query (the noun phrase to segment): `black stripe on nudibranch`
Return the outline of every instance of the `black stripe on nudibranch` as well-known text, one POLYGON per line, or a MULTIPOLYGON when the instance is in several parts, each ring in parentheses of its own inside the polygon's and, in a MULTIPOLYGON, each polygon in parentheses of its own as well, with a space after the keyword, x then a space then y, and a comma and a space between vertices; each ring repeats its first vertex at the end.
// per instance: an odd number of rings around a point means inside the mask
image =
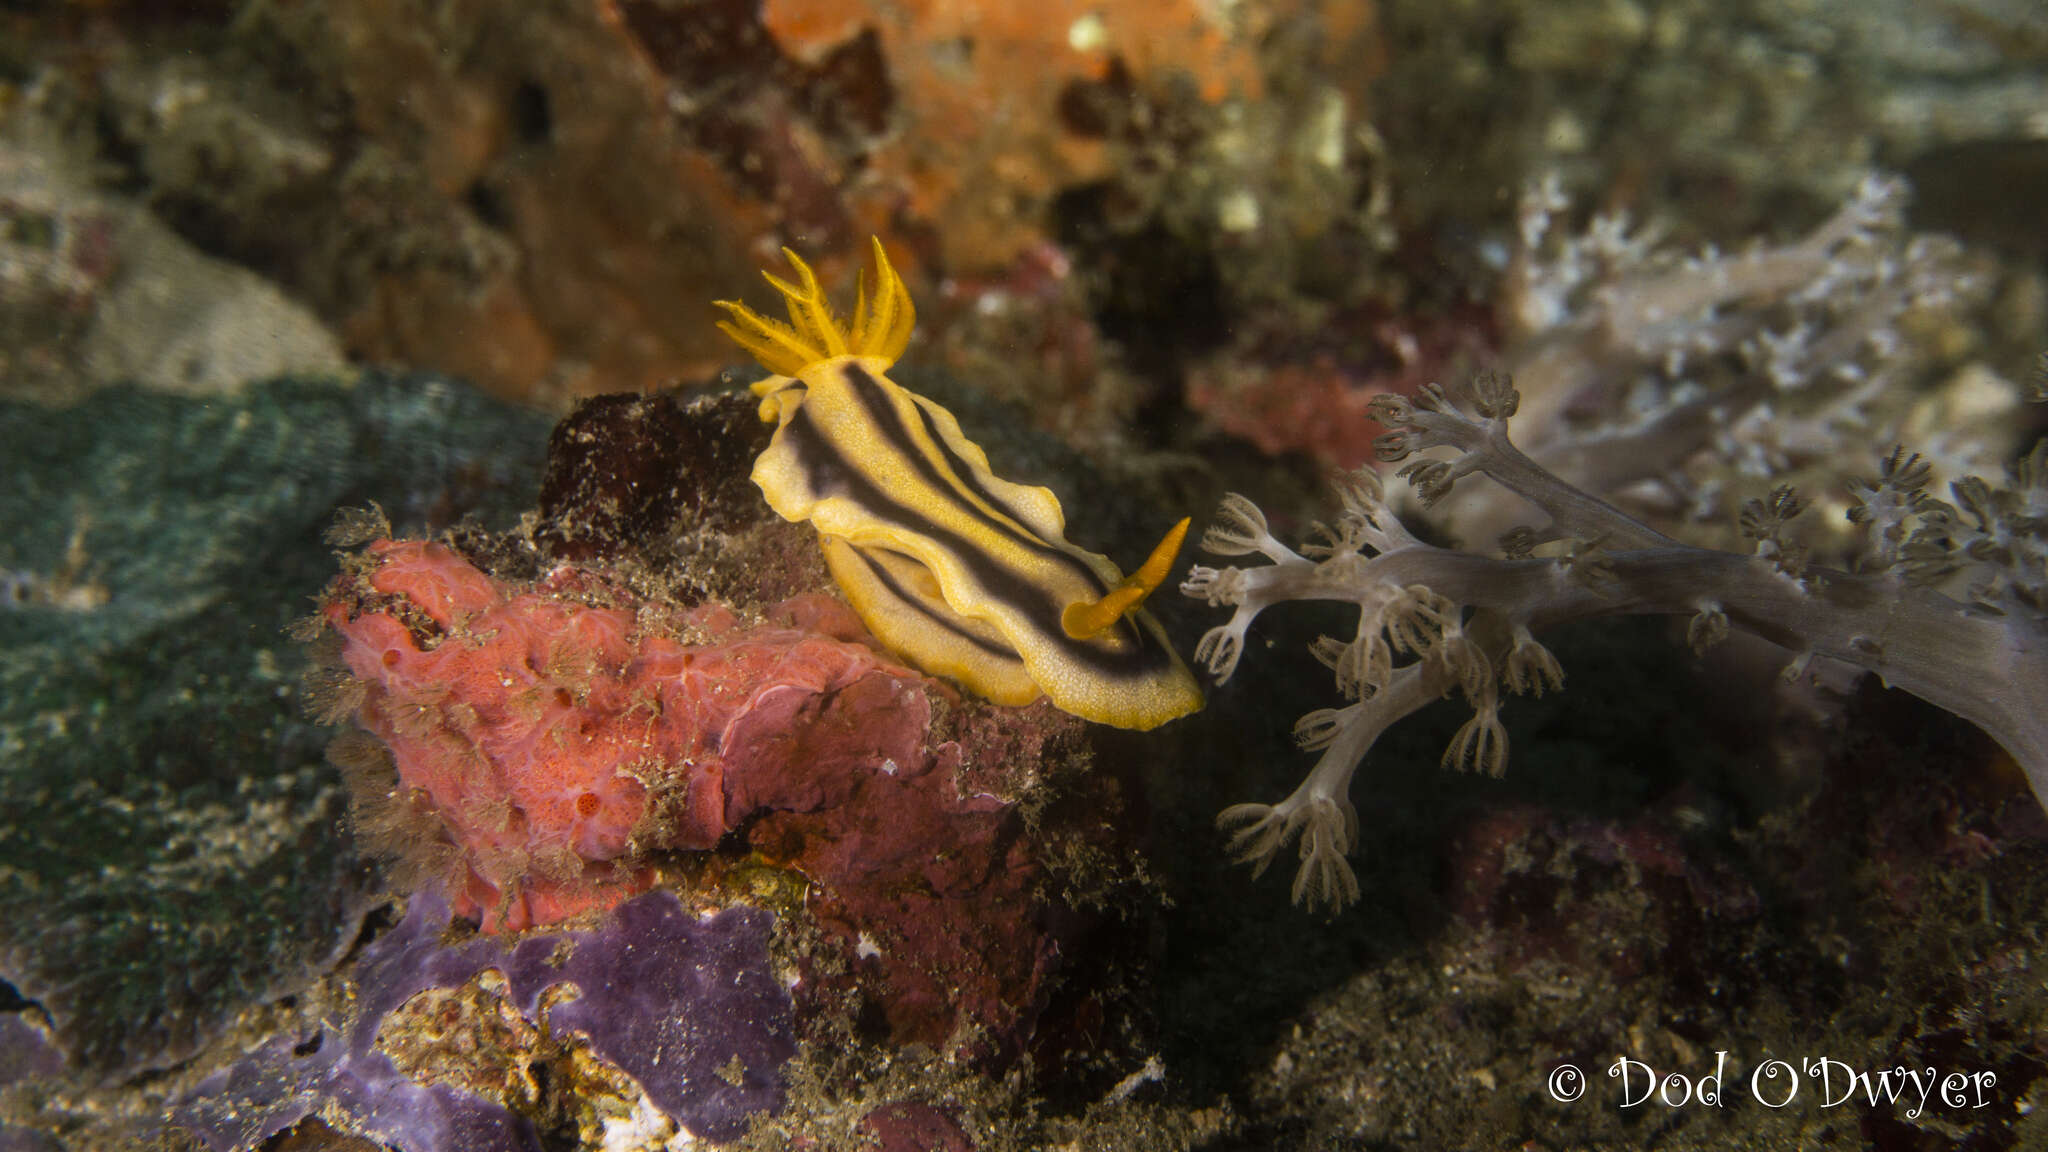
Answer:
POLYGON ((848 362, 843 369, 843 378, 886 444, 905 457, 931 490, 941 493, 963 514, 996 533, 1050 561, 1063 566, 1102 595, 1110 590, 1097 572, 1085 562, 1036 535, 1004 503, 994 498, 973 477, 973 469, 950 448, 921 406, 914 406, 950 477, 917 444, 885 389, 857 363, 848 362), (982 497, 987 506, 1002 510, 1010 522, 990 516, 970 497, 982 497))
MULTIPOLYGON (((781 430, 797 453, 807 475, 831 475, 833 494, 858 506, 865 514, 906 534, 927 537, 966 568, 988 595, 1020 612, 1041 635, 1061 638, 1063 651, 1099 675, 1112 679, 1141 679, 1174 664, 1174 657, 1127 617, 1114 625, 1126 643, 1113 647, 1096 642, 1067 640, 1060 624, 1065 605, 1038 584, 1005 565, 993 562, 985 552, 954 532, 933 523, 883 492, 863 471, 851 467, 810 418, 808 406, 792 414, 781 430)), ((1100 583, 1091 571, 1091 583, 1100 583)))
MULTIPOLYGON (((942 435, 932 415, 929 404, 912 395, 912 400, 922 427, 961 489, 1000 511, 1021 527, 1032 539, 1048 544, 1029 525, 1029 519, 1015 507, 982 484, 976 468, 958 454, 947 437, 942 435)), ((1076 558, 1062 550, 1052 548, 1064 558, 1085 569, 1076 558)), ((1100 583, 1099 577, 1090 569, 1084 575, 1100 583)))
MULTIPOLYGON (((935 612, 901 585, 887 569, 875 560, 868 549, 848 546, 853 553, 868 570, 874 580, 900 602, 916 612, 932 626, 943 630, 987 654, 990 658, 1020 663, 1016 651, 993 643, 958 624, 954 618, 935 612)), ((915 558, 904 556, 906 560, 916 563, 915 558)))

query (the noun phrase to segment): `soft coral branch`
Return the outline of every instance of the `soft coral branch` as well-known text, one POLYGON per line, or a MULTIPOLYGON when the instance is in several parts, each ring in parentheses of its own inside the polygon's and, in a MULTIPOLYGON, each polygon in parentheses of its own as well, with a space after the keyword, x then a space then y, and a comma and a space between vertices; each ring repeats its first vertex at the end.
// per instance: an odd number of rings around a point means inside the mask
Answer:
MULTIPOLYGON (((1222 681, 1236 668, 1248 625, 1263 609, 1290 599, 1352 603, 1361 614, 1353 640, 1321 639, 1314 648, 1355 704, 1306 716, 1296 731, 1323 754, 1301 787, 1277 806, 1241 805, 1224 812, 1222 824, 1240 826, 1231 847, 1261 870, 1293 839, 1303 843, 1295 900, 1339 906, 1357 897, 1357 884, 1343 858, 1355 841, 1355 813, 1348 800, 1349 780, 1381 731, 1448 691, 1461 689, 1475 713, 1444 755, 1444 764, 1500 773, 1508 741, 1497 715, 1499 687, 1519 692, 1561 687, 1562 669, 1533 633, 1566 620, 1625 614, 1688 614, 1696 648, 1739 628, 1792 650, 1801 661, 1827 657, 1862 669, 1981 726, 2020 763, 2044 805, 2048 805, 2048 509, 2048 448, 2037 450, 2000 489, 1973 477, 1955 484, 1953 506, 1922 493, 1927 471, 1894 452, 1880 481, 1865 485, 1854 519, 1881 527, 1874 571, 1856 573, 1805 564, 1780 536, 1801 505, 1788 488, 1744 510, 1744 530, 1757 544, 1750 555, 1689 546, 1664 536, 1545 470, 1514 447, 1507 428, 1518 398, 1506 379, 1490 376, 1460 401, 1435 388, 1413 403, 1385 400, 1378 414, 1393 429, 1379 446, 1430 502, 1463 476, 1482 474, 1532 502, 1549 520, 1520 534, 1511 556, 1495 557, 1426 545, 1399 526, 1369 471, 1344 478, 1342 511, 1317 548, 1245 547, 1274 561, 1256 568, 1193 569, 1182 591, 1235 610, 1232 620, 1205 635, 1198 655, 1222 681), (1966 568, 1977 573, 1968 602, 1944 594, 1932 582, 1966 568), (1528 556, 1538 542, 1564 542, 1559 557, 1528 556), (1448 459, 1417 456, 1433 448, 1453 451, 1448 459)), ((1240 496, 1226 500, 1226 523, 1264 529, 1264 519, 1240 496)))
MULTIPOLYGON (((1521 240, 1502 286, 1502 323, 1513 335, 1501 361, 1518 379, 1523 400, 1516 424, 1519 449, 1549 473, 1699 543, 1747 500, 1787 481, 1814 488, 1843 482, 1843 466, 1862 467, 1862 445, 1911 439, 1944 479, 1993 468, 2013 451, 2012 397, 1982 364, 1957 372, 1949 341, 1924 339, 1979 303, 1986 291, 1985 260, 1942 237, 1913 234, 1904 225, 1905 183, 1872 175, 1830 217, 1802 236, 1730 250, 1680 250, 1613 217, 1597 217, 1581 232, 1566 227, 1569 201, 1555 182, 1539 184, 1523 200, 1521 240)), ((1447 530, 1478 539, 1494 536, 1516 511, 1490 487, 1466 486, 1436 514, 1447 530)))

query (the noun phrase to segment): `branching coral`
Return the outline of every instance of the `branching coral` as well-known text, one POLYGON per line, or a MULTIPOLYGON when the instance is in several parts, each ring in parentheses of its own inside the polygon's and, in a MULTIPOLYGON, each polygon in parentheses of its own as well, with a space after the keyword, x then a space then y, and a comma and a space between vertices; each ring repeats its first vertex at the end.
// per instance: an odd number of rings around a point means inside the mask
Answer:
POLYGON ((1894 449, 1876 479, 1859 485, 1849 519, 1865 526, 1872 545, 1856 573, 1812 564, 1783 531, 1802 505, 1789 486, 1748 504, 1740 518, 1750 555, 1690 546, 1666 536, 1534 463, 1508 437, 1520 396, 1506 376, 1482 375, 1458 398, 1434 386, 1415 399, 1376 397, 1374 414, 1392 430, 1375 444, 1428 505, 1442 499, 1461 478, 1478 473, 1536 505, 1548 522, 1507 532, 1500 557, 1427 545, 1406 530, 1390 510, 1377 475, 1366 469, 1341 478, 1336 524, 1315 526, 1299 554, 1274 539, 1260 510, 1239 495, 1228 496, 1201 543, 1212 554, 1265 556, 1265 566, 1192 569, 1182 592, 1234 613, 1202 639, 1196 656, 1222 682, 1235 671, 1251 623, 1264 609, 1288 600, 1333 600, 1358 607, 1358 626, 1350 639, 1323 637, 1313 647, 1351 703, 1303 716, 1295 735, 1321 758, 1294 793, 1276 805, 1244 804, 1221 813, 1235 854, 1262 872, 1286 845, 1299 839, 1301 863, 1294 900, 1340 908, 1359 894, 1346 856, 1357 838, 1358 816, 1347 795, 1351 777, 1382 731, 1431 701, 1458 691, 1474 710, 1443 756, 1444 767, 1502 773, 1509 747, 1498 713, 1501 691, 1536 692, 1562 687, 1563 670, 1534 634, 1564 620, 1624 614, 1688 614, 1696 648, 1740 628, 1792 650, 1798 663, 1827 658, 1877 673, 1886 681, 1976 723, 2011 752, 2048 805, 2048 443, 2036 448, 2001 488, 1974 477, 1954 483, 1952 504, 1927 492, 1931 472, 1920 458, 1894 449))

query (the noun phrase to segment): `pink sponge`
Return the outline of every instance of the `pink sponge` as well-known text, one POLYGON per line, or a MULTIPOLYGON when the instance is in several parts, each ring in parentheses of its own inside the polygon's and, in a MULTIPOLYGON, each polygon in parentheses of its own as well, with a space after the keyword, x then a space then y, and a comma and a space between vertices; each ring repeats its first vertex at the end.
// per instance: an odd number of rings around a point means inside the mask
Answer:
POLYGON ((744 626, 731 611, 712 604, 677 617, 576 569, 562 568, 530 589, 496 581, 441 543, 383 540, 368 547, 364 564, 332 590, 322 614, 343 639, 342 660, 363 689, 356 720, 385 744, 397 781, 384 776, 358 811, 383 847, 439 871, 458 912, 482 918, 486 930, 521 929, 620 901, 651 883, 651 852, 709 848, 764 801, 763 785, 773 782, 775 806, 803 811, 833 798, 791 794, 794 782, 833 780, 920 757, 928 680, 879 656, 845 606, 823 596, 799 598, 773 613, 788 624, 744 626), (834 710, 831 702, 858 683, 848 699, 916 697, 916 707, 834 710))

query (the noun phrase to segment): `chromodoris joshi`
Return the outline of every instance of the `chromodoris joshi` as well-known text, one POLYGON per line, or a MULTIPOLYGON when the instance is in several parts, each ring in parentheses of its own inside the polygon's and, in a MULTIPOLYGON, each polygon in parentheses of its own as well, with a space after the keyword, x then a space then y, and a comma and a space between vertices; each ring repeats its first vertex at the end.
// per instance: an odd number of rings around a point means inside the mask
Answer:
POLYGON ((1068 541, 1062 507, 1052 490, 1002 480, 946 407, 900 386, 886 375, 908 345, 916 315, 910 296, 878 240, 873 245, 876 281, 873 297, 862 287, 850 318, 835 316, 811 268, 785 248, 797 282, 764 274, 788 305, 790 323, 777 322, 735 301, 718 301, 729 317, 718 325, 774 375, 752 384, 763 420, 777 427, 751 472, 772 509, 787 520, 814 525, 836 584, 877 638, 926 672, 950 678, 996 703, 1021 706, 1044 696, 1061 709, 1091 721, 1145 730, 1199 709, 1202 690, 1142 603, 1167 577, 1189 525, 1180 520, 1129 577, 1108 558, 1068 541))

